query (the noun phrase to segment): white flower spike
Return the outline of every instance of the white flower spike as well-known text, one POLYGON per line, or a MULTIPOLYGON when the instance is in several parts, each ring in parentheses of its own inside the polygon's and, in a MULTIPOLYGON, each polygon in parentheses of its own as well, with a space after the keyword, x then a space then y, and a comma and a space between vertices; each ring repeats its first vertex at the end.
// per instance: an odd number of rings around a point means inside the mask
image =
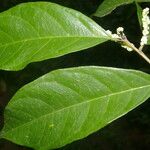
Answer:
POLYGON ((117 34, 123 33, 124 32, 124 28, 122 27, 118 27, 117 30, 117 34))
MULTIPOLYGON (((122 40, 123 38, 125 41, 126 37, 124 33, 124 28, 122 27, 118 27, 116 30, 117 34, 111 34, 113 33, 109 30, 106 31, 106 32, 108 35, 109 36, 114 40, 117 42, 122 40)), ((126 45, 122 45, 120 46, 126 49, 126 50, 130 51, 134 50, 132 48, 126 45)))
POLYGON ((148 15, 149 15, 149 8, 145 8, 142 13, 142 19, 143 29, 142 33, 143 35, 141 39, 140 46, 143 47, 146 43, 147 45, 149 32, 150 19, 148 15))
POLYGON ((121 38, 116 34, 111 34, 113 33, 109 30, 106 31, 106 32, 108 35, 109 36, 116 41, 118 41, 116 40, 121 38))
POLYGON ((106 31, 106 33, 113 41, 118 42, 121 44, 121 48, 122 47, 129 51, 130 53, 130 51, 134 51, 136 52, 144 59, 150 64, 150 59, 144 54, 142 50, 145 44, 147 44, 148 40, 149 31, 150 19, 148 15, 149 15, 149 8, 145 8, 142 13, 142 19, 143 29, 142 33, 143 35, 141 39, 140 46, 139 48, 136 48, 134 44, 129 41, 124 33, 124 28, 122 27, 118 27, 116 30, 116 34, 114 34, 109 30, 106 31))

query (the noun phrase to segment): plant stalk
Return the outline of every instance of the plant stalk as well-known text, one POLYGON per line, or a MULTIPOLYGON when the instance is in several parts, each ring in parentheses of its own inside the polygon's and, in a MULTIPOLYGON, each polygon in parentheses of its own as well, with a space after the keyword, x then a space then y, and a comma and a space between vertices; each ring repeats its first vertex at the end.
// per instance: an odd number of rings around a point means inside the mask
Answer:
POLYGON ((131 48, 136 52, 146 61, 150 64, 150 59, 143 53, 141 48, 139 49, 135 47, 132 43, 127 40, 122 41, 129 47, 131 48))

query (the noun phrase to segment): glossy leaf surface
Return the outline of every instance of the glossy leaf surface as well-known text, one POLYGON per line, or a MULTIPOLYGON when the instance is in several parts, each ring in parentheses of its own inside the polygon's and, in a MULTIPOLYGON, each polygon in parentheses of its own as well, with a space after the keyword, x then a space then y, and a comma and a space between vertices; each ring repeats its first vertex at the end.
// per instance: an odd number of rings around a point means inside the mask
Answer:
POLYGON ((98 17, 102 17, 110 13, 117 7, 123 5, 130 4, 134 2, 150 2, 150 0, 104 0, 100 6, 98 8, 94 15, 98 17))
POLYGON ((29 63, 43 60, 60 56, 70 53, 85 49, 109 40, 109 39, 102 28, 89 18, 79 12, 56 4, 48 2, 38 2, 36 3, 27 3, 19 5, 7 11, 0 14, 0 69, 9 70, 18 70, 23 68, 29 63))
POLYGON ((5 110, 5 126, 1 133, 2 137, 18 144, 27 146, 39 150, 47 150, 61 147, 73 141, 83 138, 107 125, 109 123, 125 114, 142 103, 150 97, 150 75, 137 71, 98 67, 78 67, 80 68, 75 68, 53 71, 25 86, 19 90, 9 103, 5 110))

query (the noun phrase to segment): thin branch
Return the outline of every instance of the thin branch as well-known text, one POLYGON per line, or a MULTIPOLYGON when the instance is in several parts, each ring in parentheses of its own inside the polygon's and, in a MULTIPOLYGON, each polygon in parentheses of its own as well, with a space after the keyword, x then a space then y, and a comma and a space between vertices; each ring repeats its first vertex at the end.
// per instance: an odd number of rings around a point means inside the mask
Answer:
POLYGON ((132 43, 127 40, 122 41, 126 44, 124 45, 126 45, 131 48, 136 52, 146 61, 150 64, 150 60, 142 51, 143 47, 140 47, 139 49, 135 47, 132 43))

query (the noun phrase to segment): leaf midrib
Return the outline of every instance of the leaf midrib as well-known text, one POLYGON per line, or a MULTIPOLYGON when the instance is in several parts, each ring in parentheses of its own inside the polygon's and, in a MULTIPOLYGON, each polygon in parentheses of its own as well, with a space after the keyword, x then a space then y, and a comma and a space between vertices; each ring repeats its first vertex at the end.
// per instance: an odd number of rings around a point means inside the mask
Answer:
POLYGON ((67 107, 57 110, 54 112, 49 113, 41 116, 35 119, 25 123, 21 125, 16 127, 17 128, 12 128, 12 129, 6 132, 2 131, 0 134, 0 137, 3 137, 3 135, 8 133, 18 128, 25 126, 29 124, 33 124, 31 123, 42 118, 46 116, 48 116, 54 114, 55 114, 64 110, 69 109, 73 107, 75 107, 79 105, 86 104, 84 103, 89 103, 95 101, 99 99, 101 100, 103 98, 113 96, 118 94, 122 94, 130 91, 134 91, 140 89, 150 87, 150 85, 144 85, 146 86, 142 86, 134 88, 133 88, 126 90, 118 92, 113 93, 106 95, 96 98, 86 101, 79 103, 77 103, 73 105, 67 107))
POLYGON ((47 39, 47 40, 57 38, 91 38, 100 39, 104 39, 109 40, 109 38, 97 36, 47 36, 45 37, 40 37, 28 39, 21 40, 19 41, 11 42, 7 44, 1 45, 0 48, 7 46, 8 46, 20 43, 25 42, 33 41, 47 39))

